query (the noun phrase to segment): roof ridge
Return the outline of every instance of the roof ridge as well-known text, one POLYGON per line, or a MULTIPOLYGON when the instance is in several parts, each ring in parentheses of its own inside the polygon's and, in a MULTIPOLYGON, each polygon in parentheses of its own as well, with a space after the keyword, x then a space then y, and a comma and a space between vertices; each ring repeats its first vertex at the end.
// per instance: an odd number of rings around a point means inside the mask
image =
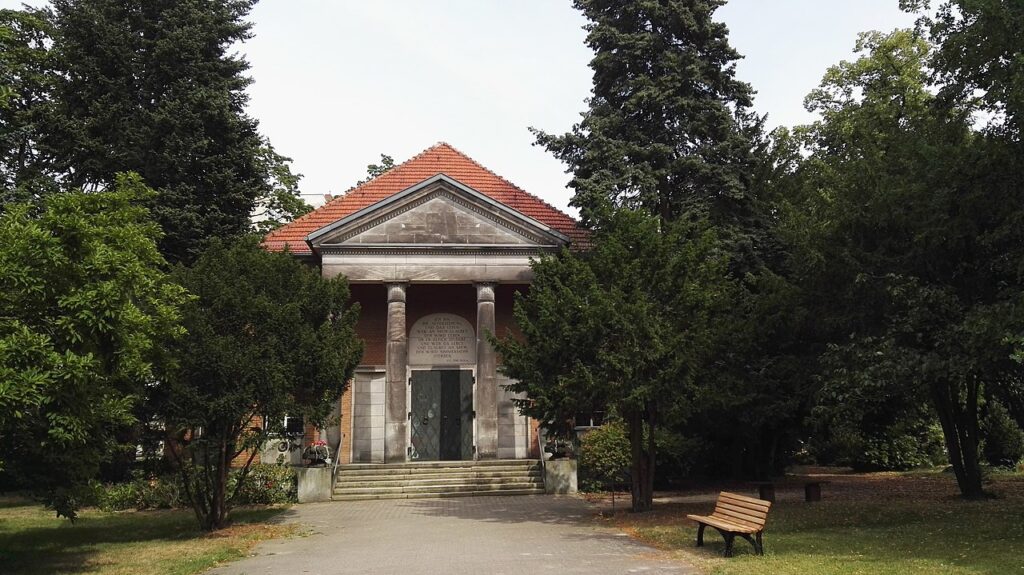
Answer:
POLYGON ((464 157, 478 167, 496 178, 512 187, 517 191, 534 199, 541 203, 546 207, 551 209, 575 221, 575 219, 542 198, 525 190, 514 183, 483 165, 472 157, 452 145, 442 141, 431 148, 438 147, 442 145, 447 147, 464 157))

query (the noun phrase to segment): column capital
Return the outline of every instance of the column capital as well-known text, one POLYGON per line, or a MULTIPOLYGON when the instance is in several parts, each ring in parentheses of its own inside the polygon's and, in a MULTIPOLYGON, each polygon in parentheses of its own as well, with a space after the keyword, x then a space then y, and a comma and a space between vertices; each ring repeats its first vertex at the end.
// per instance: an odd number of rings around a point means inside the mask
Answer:
POLYGON ((477 302, 483 302, 487 301, 491 302, 495 301, 495 288, 497 284, 496 282, 479 282, 475 283, 477 294, 477 302))
POLYGON ((385 284, 387 292, 387 303, 398 302, 406 302, 406 293, 408 282, 390 282, 385 284))

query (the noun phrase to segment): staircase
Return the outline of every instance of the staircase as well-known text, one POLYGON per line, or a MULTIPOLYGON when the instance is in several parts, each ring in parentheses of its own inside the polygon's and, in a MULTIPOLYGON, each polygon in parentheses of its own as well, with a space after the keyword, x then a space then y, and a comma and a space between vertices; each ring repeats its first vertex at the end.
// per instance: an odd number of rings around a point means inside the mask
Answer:
POLYGON ((332 500, 353 500, 479 496, 544 494, 544 486, 541 466, 538 460, 488 460, 484 461, 443 461, 388 464, 351 464, 339 466, 336 474, 332 500))

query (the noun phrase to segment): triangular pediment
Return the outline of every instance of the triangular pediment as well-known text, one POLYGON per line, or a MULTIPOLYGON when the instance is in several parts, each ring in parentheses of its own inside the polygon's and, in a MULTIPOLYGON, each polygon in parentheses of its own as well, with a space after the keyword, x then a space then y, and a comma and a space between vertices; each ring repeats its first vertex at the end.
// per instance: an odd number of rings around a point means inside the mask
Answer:
POLYGON ((307 239, 313 248, 330 247, 355 249, 395 247, 418 248, 441 247, 518 248, 556 248, 566 243, 567 238, 556 231, 443 175, 439 175, 312 233, 307 239))
POLYGON ((343 240, 342 244, 422 244, 439 245, 443 244, 488 245, 529 245, 533 243, 527 238, 460 204, 444 194, 438 194, 419 205, 343 240))

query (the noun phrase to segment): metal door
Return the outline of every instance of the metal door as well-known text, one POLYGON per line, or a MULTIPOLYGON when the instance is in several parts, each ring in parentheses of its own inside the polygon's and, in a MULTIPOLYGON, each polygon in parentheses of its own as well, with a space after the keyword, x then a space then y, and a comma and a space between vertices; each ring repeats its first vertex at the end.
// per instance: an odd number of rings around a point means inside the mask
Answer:
POLYGON ((411 414, 412 460, 467 460, 473 457, 472 447, 473 431, 472 389, 473 381, 471 372, 467 370, 434 370, 430 371, 413 371, 411 383, 412 407, 411 414))

